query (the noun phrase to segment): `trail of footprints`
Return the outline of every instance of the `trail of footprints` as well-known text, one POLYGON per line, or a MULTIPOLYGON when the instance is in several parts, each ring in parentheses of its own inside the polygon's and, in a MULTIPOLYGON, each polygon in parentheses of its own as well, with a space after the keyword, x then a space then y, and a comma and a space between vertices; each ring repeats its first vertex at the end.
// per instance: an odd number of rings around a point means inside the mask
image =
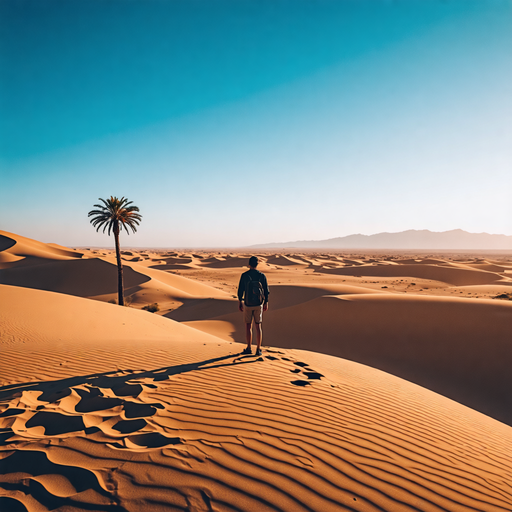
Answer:
POLYGON ((304 386, 312 384, 309 380, 319 380, 323 378, 323 375, 311 369, 307 363, 299 362, 295 362, 293 363, 301 368, 291 369, 290 371, 297 374, 302 373, 308 380, 296 380, 290 382, 293 384, 299 386, 304 386))
MULTIPOLYGON (((302 379, 292 380, 291 384, 302 387, 311 385, 313 380, 321 380, 325 376, 311 369, 308 363, 294 360, 288 357, 280 357, 272 355, 268 355, 257 358, 258 361, 262 361, 266 360, 273 361, 278 360, 287 363, 292 363, 292 367, 288 370, 299 377, 304 376, 306 380, 302 379)), ((277 354, 282 355, 285 353, 278 350, 266 349, 267 354, 277 354)), ((248 355, 243 358, 249 358, 252 356, 248 355)))

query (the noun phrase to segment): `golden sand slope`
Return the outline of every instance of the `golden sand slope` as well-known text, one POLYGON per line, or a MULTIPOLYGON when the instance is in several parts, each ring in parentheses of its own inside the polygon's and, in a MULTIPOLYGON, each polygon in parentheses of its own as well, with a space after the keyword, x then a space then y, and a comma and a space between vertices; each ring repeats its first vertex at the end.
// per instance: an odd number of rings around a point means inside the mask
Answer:
MULTIPOLYGON (((482 299, 468 299, 445 297, 432 297, 384 293, 375 294, 365 293, 338 295, 328 295, 326 288, 322 296, 284 308, 286 292, 291 295, 290 299, 315 290, 309 287, 277 286, 271 289, 280 299, 270 302, 270 308, 263 318, 264 344, 286 348, 314 349, 319 352, 349 359, 386 371, 449 397, 512 426, 512 375, 509 364, 512 359, 512 302, 482 299)), ((190 326, 226 339, 244 340, 245 328, 240 314, 235 312, 203 320, 194 317, 200 306, 192 304, 168 314, 172 318, 186 322, 190 326)))
POLYGON ((0 449, 2 468, 0 510, 201 511, 425 511, 507 511, 512 509, 512 428, 413 384, 371 368, 334 357, 297 350, 265 349, 263 357, 237 355, 242 346, 226 343, 150 313, 56 293, 2 286, 0 300, 9 307, 0 311, 2 353, 8 363, 1 371, 10 385, 0 388, 0 449))
POLYGON ((168 351, 179 350, 180 344, 191 342, 207 342, 225 345, 224 341, 200 332, 187 326, 148 312, 51 292, 0 285, 0 337, 4 348, 0 362, 0 383, 4 385, 16 382, 54 379, 127 368, 168 364, 168 351))

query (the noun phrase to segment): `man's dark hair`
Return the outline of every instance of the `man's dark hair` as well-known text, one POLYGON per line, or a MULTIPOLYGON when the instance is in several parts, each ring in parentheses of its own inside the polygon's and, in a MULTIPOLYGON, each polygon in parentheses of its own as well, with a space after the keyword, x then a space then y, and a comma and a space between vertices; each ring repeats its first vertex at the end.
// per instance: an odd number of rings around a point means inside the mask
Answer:
POLYGON ((251 256, 249 260, 249 265, 254 268, 256 268, 258 264, 258 258, 255 256, 251 256))

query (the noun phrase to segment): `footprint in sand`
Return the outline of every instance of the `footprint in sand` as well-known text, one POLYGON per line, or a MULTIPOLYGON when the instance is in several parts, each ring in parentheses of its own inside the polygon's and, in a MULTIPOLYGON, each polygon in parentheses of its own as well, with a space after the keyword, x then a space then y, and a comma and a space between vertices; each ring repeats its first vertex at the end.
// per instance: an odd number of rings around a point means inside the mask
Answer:
POLYGON ((130 444, 134 445, 134 447, 143 448, 158 448, 170 445, 182 444, 182 440, 178 437, 169 438, 159 433, 155 432, 153 433, 147 433, 133 436, 129 436, 126 441, 127 447, 130 444))
POLYGON ((323 375, 317 372, 311 371, 307 372, 303 372, 305 376, 309 379, 311 379, 320 380, 323 376, 323 375))
POLYGON ((306 386, 311 385, 311 381, 310 383, 309 380, 321 380, 325 376, 314 371, 310 368, 308 363, 303 362, 299 361, 294 361, 288 358, 283 357, 281 360, 294 363, 294 365, 300 367, 290 369, 290 372, 296 374, 302 373, 308 380, 297 380, 291 381, 291 384, 302 387, 306 386))
POLYGON ((82 431, 86 428, 84 422, 81 416, 69 416, 55 412, 49 412, 41 411, 35 413, 25 424, 26 428, 43 427, 45 436, 53 436, 66 434, 74 432, 82 431))
MULTIPOLYGON (((137 397, 142 393, 143 389, 142 385, 138 384, 127 384, 117 387, 113 387, 111 388, 115 395, 119 397, 129 396, 133 397, 137 397)), ((157 387, 152 385, 151 385, 151 387, 157 387)))
POLYGON ((21 413, 25 412, 25 409, 13 408, 8 408, 0 414, 0 418, 4 417, 8 417, 21 414, 21 413))
POLYGON ((105 398, 99 388, 92 388, 88 391, 83 389, 75 389, 76 392, 81 398, 80 402, 75 405, 75 412, 87 413, 96 412, 113 408, 123 404, 123 400, 116 398, 105 398))
POLYGON ((311 383, 307 381, 301 380, 294 380, 296 381, 291 381, 291 384, 298 386, 302 386, 302 387, 306 386, 311 385, 311 383))
POLYGON ((147 426, 147 422, 143 419, 139 419, 135 420, 122 420, 113 425, 112 429, 116 430, 123 434, 130 434, 137 431, 142 429, 147 426))
MULTIPOLYGON (((301 373, 309 380, 297 380, 291 381, 291 384, 302 387, 310 385, 312 383, 307 381, 312 380, 320 380, 325 377, 322 374, 312 370, 309 365, 310 364, 300 361, 294 361, 287 357, 281 357, 281 358, 270 355, 266 355, 265 358, 270 361, 279 360, 294 363, 292 364, 299 367, 290 369, 290 372, 297 374, 301 373)), ((275 351, 267 350, 269 352, 273 352, 275 351)), ((276 353, 282 354, 282 352, 278 352, 276 353)), ((257 360, 264 360, 261 358, 257 360)))
POLYGON ((133 402, 125 402, 123 406, 125 413, 126 418, 136 418, 152 416, 156 413, 156 409, 164 409, 163 405, 158 403, 148 404, 141 404, 133 402))

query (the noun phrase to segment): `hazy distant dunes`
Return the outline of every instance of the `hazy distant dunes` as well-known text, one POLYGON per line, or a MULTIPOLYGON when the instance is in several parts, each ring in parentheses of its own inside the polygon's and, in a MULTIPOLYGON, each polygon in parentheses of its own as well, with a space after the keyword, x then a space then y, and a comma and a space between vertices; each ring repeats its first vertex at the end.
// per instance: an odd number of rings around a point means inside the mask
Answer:
POLYGON ((396 233, 382 233, 371 235, 357 234, 324 240, 284 242, 262 244, 251 246, 255 248, 308 248, 353 249, 379 249, 444 250, 512 250, 512 236, 483 233, 471 233, 458 229, 444 232, 432 232, 428 230, 412 230, 396 233))

